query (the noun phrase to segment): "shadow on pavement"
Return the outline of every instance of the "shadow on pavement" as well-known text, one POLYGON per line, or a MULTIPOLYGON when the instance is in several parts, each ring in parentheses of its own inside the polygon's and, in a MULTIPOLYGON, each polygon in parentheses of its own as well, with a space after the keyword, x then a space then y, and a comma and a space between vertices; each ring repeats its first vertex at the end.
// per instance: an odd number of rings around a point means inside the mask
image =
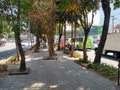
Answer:
POLYGON ((39 59, 46 56, 48 56, 48 53, 45 51, 44 51, 37 53, 33 53, 28 56, 28 59, 31 59, 26 62, 28 68, 29 66, 31 70, 30 74, 26 75, 9 76, 3 79, 0 79, 1 84, 0 85, 0 89, 3 90, 40 90, 120 90, 120 88, 115 85, 115 84, 99 75, 84 68, 83 68, 77 64, 72 60, 66 59, 62 57, 65 55, 61 53, 63 52, 57 52, 57 57, 60 59, 56 60, 45 60, 39 59))

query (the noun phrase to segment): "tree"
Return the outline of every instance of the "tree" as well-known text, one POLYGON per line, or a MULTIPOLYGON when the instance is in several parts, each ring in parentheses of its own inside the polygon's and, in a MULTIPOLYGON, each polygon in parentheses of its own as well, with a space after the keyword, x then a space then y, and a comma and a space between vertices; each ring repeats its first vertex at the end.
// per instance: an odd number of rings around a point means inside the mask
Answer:
POLYGON ((32 29, 29 31, 36 36, 36 44, 32 47, 32 50, 33 52, 37 52, 40 49, 40 43, 42 43, 42 41, 45 42, 45 43, 43 43, 44 46, 43 47, 45 47, 47 45, 45 44, 46 43, 45 32, 44 28, 42 27, 42 22, 41 22, 41 19, 39 18, 39 15, 36 14, 31 12, 29 15, 30 15, 30 28, 32 29), (41 42, 40 42, 41 41, 41 42))
POLYGON ((54 51, 54 47, 53 43, 54 45, 54 40, 55 26, 56 25, 55 22, 55 11, 56 7, 55 9, 55 4, 54 0, 39 0, 39 2, 35 2, 34 7, 37 13, 39 18, 41 19, 42 25, 46 31, 47 38, 48 40, 48 44, 49 48, 48 49, 49 55, 49 59, 54 59, 55 52, 54 51))
POLYGON ((96 63, 100 63, 101 61, 101 57, 102 53, 105 43, 107 36, 109 26, 110 14, 110 0, 101 0, 102 7, 104 12, 104 19, 103 30, 101 38, 98 46, 98 50, 97 50, 95 58, 93 63, 95 64, 96 63))
POLYGON ((17 12, 18 10, 17 17, 17 23, 16 27, 14 31, 15 35, 15 38, 16 46, 18 50, 18 52, 21 58, 20 67, 20 71, 25 71, 26 69, 25 56, 21 43, 20 34, 20 13, 21 7, 20 6, 21 2, 22 1, 18 0, 17 4, 18 2, 18 8, 17 12))
POLYGON ((86 45, 87 41, 90 29, 93 23, 94 14, 96 13, 96 9, 97 11, 99 7, 99 2, 98 4, 99 0, 79 0, 79 13, 80 11, 79 17, 81 25, 84 30, 85 38, 84 37, 83 48, 83 58, 84 62, 87 62, 88 59, 86 45), (89 21, 89 13, 91 13, 91 17, 92 15, 91 20, 92 21, 89 21))
POLYGON ((73 4, 69 5, 66 9, 66 16, 67 20, 71 25, 71 51, 70 56, 73 57, 73 55, 75 44, 76 30, 76 24, 78 23, 78 19, 79 9, 75 4, 73 4))
POLYGON ((66 42, 65 43, 66 37, 66 29, 65 31, 66 27, 66 9, 70 3, 70 0, 56 0, 55 4, 56 3, 57 10, 56 8, 57 22, 59 26, 58 30, 59 34, 58 32, 59 36, 58 45, 58 50, 60 50, 60 41, 63 34, 63 31, 64 31, 64 45, 66 42), (64 29, 64 30, 63 30, 63 29, 64 29))
POLYGON ((111 0, 111 4, 112 2, 114 6, 114 9, 116 9, 120 8, 120 0, 111 0))
POLYGON ((20 63, 20 71, 25 71, 26 70, 25 55, 25 54, 22 47, 21 42, 20 36, 21 26, 21 18, 23 18, 27 17, 29 11, 33 9, 32 8, 33 0, 28 0, 30 1, 26 0, 28 1, 24 0, 24 1, 19 0, 15 1, 17 0, 12 1, 10 0, 9 4, 10 3, 11 16, 13 17, 10 17, 10 21, 12 18, 12 22, 13 30, 15 34, 15 38, 17 53, 17 55, 20 56, 20 60, 21 58, 20 63), (13 12, 14 9, 14 14, 13 12))

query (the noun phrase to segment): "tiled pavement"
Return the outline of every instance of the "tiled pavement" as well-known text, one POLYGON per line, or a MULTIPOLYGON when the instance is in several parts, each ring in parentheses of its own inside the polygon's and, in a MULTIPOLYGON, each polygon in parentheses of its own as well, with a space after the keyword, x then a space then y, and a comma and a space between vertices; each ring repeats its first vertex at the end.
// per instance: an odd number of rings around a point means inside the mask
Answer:
POLYGON ((79 65, 78 65, 72 60, 71 60, 64 58, 64 54, 61 52, 56 52, 58 59, 59 60, 43 60, 42 57, 47 56, 48 56, 48 53, 46 51, 42 51, 38 53, 33 53, 28 56, 27 57, 27 67, 30 67, 31 71, 30 70, 30 74, 26 75, 10 75, 4 78, 0 78, 0 90, 120 90, 120 86, 114 85, 116 84, 112 82, 95 73, 88 70, 87 70, 79 65))

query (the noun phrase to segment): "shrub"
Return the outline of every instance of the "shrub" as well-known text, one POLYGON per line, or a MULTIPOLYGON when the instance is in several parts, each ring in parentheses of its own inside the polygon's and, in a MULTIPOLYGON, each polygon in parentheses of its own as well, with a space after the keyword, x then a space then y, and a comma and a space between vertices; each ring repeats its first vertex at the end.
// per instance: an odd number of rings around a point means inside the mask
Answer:
POLYGON ((101 64, 89 64, 88 63, 87 68, 91 68, 95 70, 96 71, 103 72, 107 74, 108 75, 117 77, 117 72, 118 74, 117 70, 118 69, 114 67, 103 63, 101 64))
POLYGON ((65 50, 64 53, 68 55, 70 54, 70 51, 69 50, 65 50))
POLYGON ((17 56, 10 56, 8 59, 9 62, 14 63, 14 64, 18 62, 17 56))
POLYGON ((80 53, 74 52, 73 55, 74 58, 82 58, 82 55, 78 54, 80 53))
POLYGON ((92 67, 92 64, 88 64, 87 67, 88 69, 92 67))
POLYGON ((84 58, 79 58, 78 62, 79 61, 81 63, 89 63, 87 64, 91 63, 87 60, 86 62, 82 59, 84 58))

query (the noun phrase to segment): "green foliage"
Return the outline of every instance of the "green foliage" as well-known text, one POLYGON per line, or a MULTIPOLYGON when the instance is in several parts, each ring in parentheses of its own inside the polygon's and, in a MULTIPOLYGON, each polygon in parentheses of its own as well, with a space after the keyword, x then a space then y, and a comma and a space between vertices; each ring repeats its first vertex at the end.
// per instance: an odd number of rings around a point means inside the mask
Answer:
POLYGON ((8 21, 6 19, 2 18, 0 20, 1 20, 0 25, 0 37, 4 37, 3 36, 10 33, 11 32, 11 28, 8 21))
POLYGON ((83 13, 83 11, 87 11, 88 12, 94 11, 95 12, 98 8, 99 10, 99 4, 100 0, 82 0, 84 1, 79 1, 79 7, 81 12, 83 13))
POLYGON ((70 50, 64 50, 64 53, 68 55, 70 54, 70 50))
POLYGON ((114 9, 116 9, 120 8, 120 0, 111 0, 111 4, 112 2, 114 6, 114 9))
POLYGON ((0 0, 0 16, 5 17, 5 15, 8 13, 4 13, 8 11, 8 5, 7 0, 0 0))
POLYGON ((84 63, 89 64, 90 63, 87 59, 86 63, 84 59, 83 61, 83 56, 80 58, 79 58, 78 62, 80 63, 84 63))
POLYGON ((24 15, 29 15, 27 14, 31 11, 33 11, 33 4, 34 0, 22 0, 21 3, 21 14, 24 15))
POLYGON ((70 3, 70 0, 57 0, 56 2, 57 8, 57 12, 64 12, 67 7, 70 3))
POLYGON ((17 56, 10 56, 8 59, 8 60, 10 63, 14 63, 14 64, 18 62, 17 56))
POLYGON ((12 22, 10 23, 13 28, 13 31, 17 32, 16 33, 23 29, 23 28, 27 28, 28 26, 27 27, 28 23, 27 25, 29 17, 29 12, 33 11, 33 4, 34 0, 21 0, 20 2, 20 6, 18 6, 18 0, 11 0, 13 1, 9 1, 9 5, 11 6, 9 6, 12 13, 8 16, 8 20, 9 20, 12 22), (18 21, 18 14, 19 14, 20 15, 19 22, 18 21), (20 12, 18 13, 18 8, 20 9, 20 12), (20 26, 20 30, 19 28, 20 26))
POLYGON ((117 78, 117 68, 114 67, 106 64, 89 64, 88 63, 87 68, 91 68, 95 70, 96 71, 103 72, 107 74, 112 76, 116 76, 117 78))
POLYGON ((3 25, 1 21, 0 23, 0 37, 1 37, 3 29, 3 25))

